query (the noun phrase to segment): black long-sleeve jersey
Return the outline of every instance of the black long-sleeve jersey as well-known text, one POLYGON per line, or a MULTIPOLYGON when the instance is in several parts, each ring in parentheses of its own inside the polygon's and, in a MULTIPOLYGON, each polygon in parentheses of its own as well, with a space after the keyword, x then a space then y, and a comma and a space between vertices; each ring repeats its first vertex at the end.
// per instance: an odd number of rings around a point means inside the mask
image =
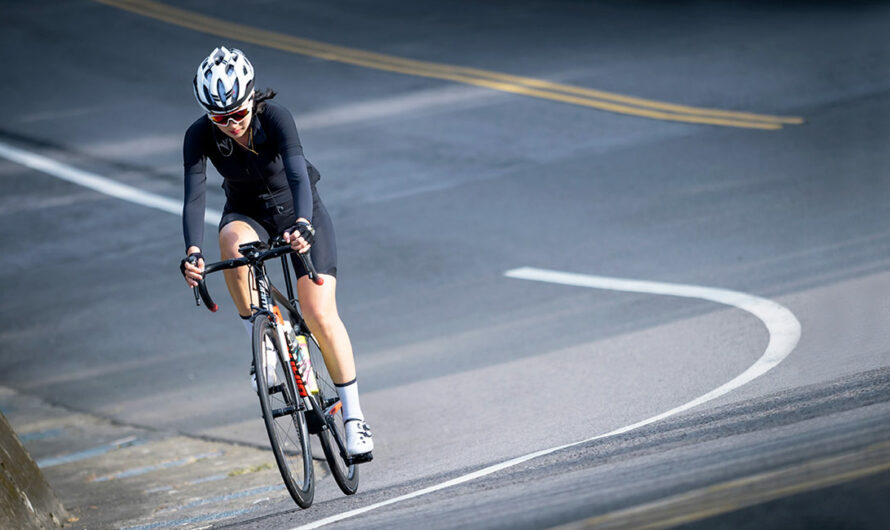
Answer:
POLYGON ((208 157, 223 178, 223 186, 227 199, 226 209, 246 213, 268 211, 273 208, 293 204, 296 219, 302 217, 312 222, 314 185, 319 177, 318 173, 305 158, 293 117, 285 107, 267 101, 263 112, 254 114, 248 134, 252 134, 252 149, 246 149, 222 132, 204 115, 195 121, 186 132, 183 145, 184 179, 183 229, 186 248, 203 245, 207 161, 208 157))

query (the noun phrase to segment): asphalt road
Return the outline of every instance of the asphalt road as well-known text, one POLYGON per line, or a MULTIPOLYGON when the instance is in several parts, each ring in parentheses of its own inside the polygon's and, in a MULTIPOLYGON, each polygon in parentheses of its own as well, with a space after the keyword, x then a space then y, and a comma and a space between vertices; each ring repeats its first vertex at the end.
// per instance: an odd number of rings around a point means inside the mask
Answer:
MULTIPOLYGON (((284 501, 218 524, 252 528, 288 528, 398 497, 519 456, 605 434, 680 406, 736 378, 763 355, 771 338, 763 323, 741 309, 698 299, 585 288, 508 278, 503 273, 521 267, 729 289, 776 301, 800 321, 800 341, 778 365, 734 391, 686 412, 623 434, 580 444, 447 489, 386 506, 338 523, 349 528, 533 528, 572 524, 794 527, 825 523, 870 528, 886 520, 890 385, 888 345, 890 138, 890 8, 878 2, 771 3, 441 2, 406 5, 401 2, 179 2, 180 9, 258 29, 347 47, 323 58, 271 45, 269 36, 219 37, 225 26, 204 20, 201 31, 99 2, 4 2, 0 42, 8 54, 0 143, 173 199, 181 198, 181 140, 185 129, 200 113, 189 88, 196 64, 219 43, 241 47, 257 69, 258 87, 272 87, 295 116, 307 156, 323 173, 319 188, 336 224, 340 261, 338 305, 355 344, 363 406, 376 435, 375 461, 364 466, 360 494, 345 499, 328 478, 309 511, 284 501), (727 125, 697 124, 687 111, 660 118, 639 116, 640 102, 609 111, 552 91, 537 97, 513 79, 496 88, 480 86, 481 73, 447 81, 432 67, 414 64, 402 73, 358 63, 352 50, 471 68, 686 106, 803 118, 771 129, 752 128, 750 120, 727 125), (781 472, 790 485, 773 495, 748 496, 735 481, 781 472), (832 509, 840 487, 851 504, 832 509), (707 489, 724 487, 728 497, 706 498, 707 489)), ((141 427, 263 446, 266 442, 248 380, 249 346, 220 279, 210 285, 223 307, 218 315, 197 309, 176 268, 183 248, 179 216, 123 201, 0 158, 0 286, 0 384, 60 405, 141 427)), ((220 210, 225 198, 214 183, 207 204, 220 210)))

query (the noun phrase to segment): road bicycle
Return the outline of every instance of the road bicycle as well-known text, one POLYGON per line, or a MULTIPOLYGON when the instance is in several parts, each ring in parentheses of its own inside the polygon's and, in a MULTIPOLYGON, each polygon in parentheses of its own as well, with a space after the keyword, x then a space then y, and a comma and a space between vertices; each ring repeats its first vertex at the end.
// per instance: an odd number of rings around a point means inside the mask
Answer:
MULTIPOLYGON (((259 241, 239 245, 242 257, 211 263, 205 266, 204 277, 214 272, 244 266, 249 267, 249 275, 258 295, 258 305, 252 305, 253 338, 252 343, 255 375, 261 409, 272 450, 285 485, 296 503, 303 508, 311 506, 314 497, 315 483, 309 434, 317 435, 326 460, 337 485, 347 496, 357 492, 359 480, 358 464, 372 459, 370 454, 359 459, 346 454, 345 430, 340 400, 316 340, 309 330, 298 309, 298 301, 295 297, 287 256, 294 251, 279 237, 271 241, 271 246, 259 241), (282 263, 287 296, 281 293, 271 282, 266 272, 265 261, 279 257, 282 263), (267 352, 271 348, 279 360, 274 370, 274 381, 268 381, 267 352)), ((207 308, 215 312, 218 308, 211 298, 205 283, 202 279, 194 289, 196 305, 202 300, 207 308)), ((321 286, 323 279, 317 273, 308 254, 298 254, 313 281, 321 286)))

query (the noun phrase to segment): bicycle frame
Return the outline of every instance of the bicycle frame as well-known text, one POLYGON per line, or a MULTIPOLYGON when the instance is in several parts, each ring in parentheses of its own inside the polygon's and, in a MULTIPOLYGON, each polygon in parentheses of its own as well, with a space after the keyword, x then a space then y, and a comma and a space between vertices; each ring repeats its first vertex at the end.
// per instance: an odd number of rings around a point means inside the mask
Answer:
MULTIPOLYGON (((251 304, 252 313, 251 322, 258 318, 269 318, 276 332, 276 338, 279 343, 279 352, 287 359, 279 359, 291 370, 286 370, 290 382, 297 391, 299 401, 295 406, 306 412, 310 433, 317 434, 324 430, 331 432, 343 459, 350 466, 355 460, 346 454, 345 441, 330 427, 328 415, 336 411, 328 411, 329 405, 319 401, 316 408, 312 396, 305 388, 304 382, 298 371, 293 351, 288 345, 283 327, 276 317, 272 308, 276 304, 295 318, 298 329, 294 330, 310 338, 320 352, 321 350, 317 340, 311 333, 298 308, 298 302, 294 294, 294 288, 286 255, 291 253, 290 247, 284 246, 270 248, 258 241, 242 245, 238 248, 243 257, 212 263, 205 268, 205 276, 212 272, 244 266, 248 266, 258 295, 258 305, 251 304), (271 283, 266 272, 265 260, 277 257, 281 259, 287 295, 283 294, 271 283)), ((196 289, 196 302, 200 298, 210 310, 215 312, 218 308, 210 296, 203 279, 196 289)), ((324 280, 319 277, 308 255, 298 254, 314 283, 322 285, 324 280)), ((276 415, 292 414, 293 410, 282 409, 275 411, 276 415)), ((330 406, 336 408, 339 402, 330 406)), ((274 244, 283 242, 277 239, 274 244)))
MULTIPOLYGON (((299 332, 308 334, 308 330, 297 307, 286 256, 281 257, 287 292, 287 298, 270 282, 265 266, 265 262, 254 262, 250 264, 250 272, 254 279, 254 286, 257 293, 258 305, 251 305, 252 312, 251 321, 257 318, 269 318, 276 333, 280 354, 286 357, 278 360, 291 368, 287 371, 290 382, 296 390, 303 410, 308 411, 315 408, 299 372, 294 354, 294 348, 288 343, 282 320, 278 318, 273 309, 275 303, 283 307, 289 314, 296 316, 299 332)), ((289 411, 276 411, 282 413, 289 413, 289 411)))
MULTIPOLYGON (((308 328, 298 308, 286 256, 281 256, 282 265, 287 297, 270 282, 263 262, 252 264, 251 268, 258 294, 259 307, 254 307, 253 320, 261 315, 272 320, 273 326, 276 329, 282 352, 287 352, 287 362, 291 368, 288 372, 295 386, 306 413, 310 434, 316 434, 322 430, 330 430, 327 417, 327 405, 319 400, 317 409, 298 370, 292 348, 287 343, 283 327, 271 310, 273 300, 290 314, 295 316, 298 332, 310 338, 321 352, 319 344, 308 328)), ((344 441, 336 434, 333 438, 342 456, 348 465, 353 464, 353 459, 347 455, 344 441)), ((280 413, 290 413, 283 409, 280 413)))

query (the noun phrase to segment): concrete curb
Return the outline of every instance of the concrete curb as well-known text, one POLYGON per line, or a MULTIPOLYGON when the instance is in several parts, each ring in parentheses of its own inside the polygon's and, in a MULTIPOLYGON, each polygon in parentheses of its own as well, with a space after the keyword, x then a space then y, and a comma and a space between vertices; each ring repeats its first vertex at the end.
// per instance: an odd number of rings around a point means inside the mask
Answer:
POLYGON ((0 522, 2 527, 22 529, 57 528, 62 526, 62 522, 68 519, 69 515, 49 485, 44 476, 9 424, 5 416, 0 411, 0 522))
MULTIPOLYGON (((0 528, 58 528, 58 521, 72 529, 123 528, 143 530, 165 528, 205 528, 210 524, 236 524, 241 521, 297 508, 285 488, 270 450, 223 441, 198 438, 175 433, 150 430, 51 405, 37 398, 0 386, 0 408, 17 431, 16 445, 23 452, 27 447, 29 465, 52 483, 54 490, 67 508, 67 512, 45 511, 56 515, 57 522, 48 519, 34 524, 19 523, 19 519, 7 520, 7 515, 0 510, 0 528)), ((318 481, 329 474, 322 461, 315 461, 315 471, 318 481)), ((257 414, 257 428, 262 429, 262 421, 257 414)))

